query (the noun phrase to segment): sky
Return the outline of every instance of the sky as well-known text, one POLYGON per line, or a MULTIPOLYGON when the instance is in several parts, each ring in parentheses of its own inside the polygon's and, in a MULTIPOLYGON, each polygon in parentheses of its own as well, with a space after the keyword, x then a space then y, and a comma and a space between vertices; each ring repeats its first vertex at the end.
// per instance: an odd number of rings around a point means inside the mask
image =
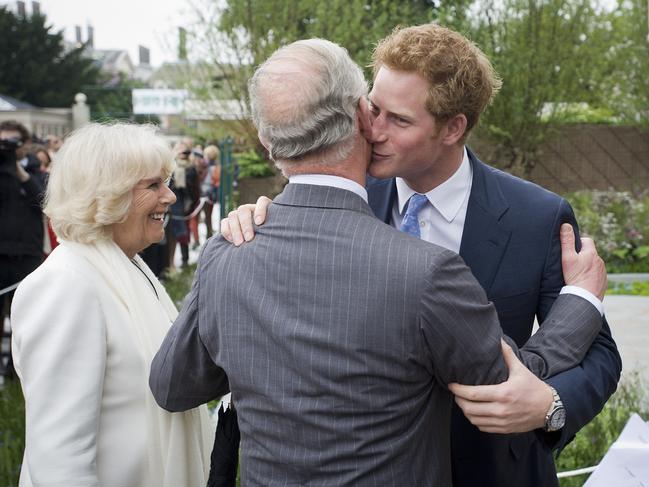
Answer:
MULTIPOLYGON (((138 45, 142 45, 150 49, 151 65, 158 66, 164 62, 176 60, 178 31, 178 27, 183 25, 183 19, 189 18, 189 0, 40 0, 41 12, 46 15, 47 21, 57 31, 64 28, 64 38, 71 41, 75 40, 75 24, 82 27, 82 40, 87 40, 86 25, 94 26, 94 46, 98 49, 123 49, 128 51, 134 64, 138 63, 138 45)), ((0 0, 0 5, 15 5, 15 1, 0 0)), ((31 0, 26 0, 27 12, 31 13, 31 0)))

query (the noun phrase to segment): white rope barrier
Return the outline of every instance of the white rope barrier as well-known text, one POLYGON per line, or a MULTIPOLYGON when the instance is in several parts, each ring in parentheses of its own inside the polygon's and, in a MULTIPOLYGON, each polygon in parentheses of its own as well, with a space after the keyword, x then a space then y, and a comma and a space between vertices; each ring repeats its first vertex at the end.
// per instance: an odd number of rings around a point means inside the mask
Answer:
POLYGON ((572 477, 575 476, 587 474, 591 473, 596 470, 597 466, 591 466, 593 467, 588 467, 569 471, 557 473, 557 477, 560 478, 572 477))
POLYGON ((0 296, 7 293, 12 291, 17 288, 21 281, 18 282, 12 285, 1 290, 0 291, 0 296))

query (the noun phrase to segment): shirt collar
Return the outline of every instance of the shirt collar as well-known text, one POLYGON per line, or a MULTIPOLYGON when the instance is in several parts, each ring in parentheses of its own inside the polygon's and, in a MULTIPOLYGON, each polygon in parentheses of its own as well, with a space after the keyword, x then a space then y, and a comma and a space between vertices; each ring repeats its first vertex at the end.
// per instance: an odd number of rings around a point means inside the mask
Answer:
POLYGON ((368 200, 367 192, 364 187, 352 180, 338 176, 321 174, 302 174, 298 175, 289 176, 289 184, 308 184, 322 186, 330 186, 350 191, 360 196, 366 203, 368 200))
MULTIPOLYGON (((464 148, 462 161, 459 167, 451 177, 425 194, 429 201, 450 224, 457 215, 470 190, 472 181, 472 169, 470 165, 466 148, 464 148)), ((410 197, 415 193, 402 178, 397 177, 396 182, 398 197, 398 204, 399 212, 402 216, 406 205, 410 197)))

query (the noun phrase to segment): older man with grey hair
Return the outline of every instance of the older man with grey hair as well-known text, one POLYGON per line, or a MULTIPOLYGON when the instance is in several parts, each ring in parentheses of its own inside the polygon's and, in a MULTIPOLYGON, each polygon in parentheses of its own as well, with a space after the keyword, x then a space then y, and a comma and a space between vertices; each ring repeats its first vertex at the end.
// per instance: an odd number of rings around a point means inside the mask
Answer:
MULTIPOLYGON (((445 385, 453 381, 468 384, 495 383, 507 379, 506 359, 515 354, 540 377, 550 375, 579 362, 601 326, 601 317, 595 307, 582 297, 566 294, 559 297, 543 327, 520 350, 502 334, 494 308, 466 266, 456 254, 393 229, 373 217, 363 188, 370 152, 363 134, 369 123, 362 72, 341 47, 321 39, 298 41, 275 52, 257 71, 249 83, 254 117, 262 142, 290 182, 269 208, 268 223, 258 229, 255 241, 238 248, 221 239, 211 239, 202 253, 191 293, 152 364, 150 386, 159 405, 171 411, 185 410, 231 391, 238 410, 242 442, 244 485, 380 485, 447 486, 451 484, 449 430, 451 396, 445 385), (514 348, 500 345, 503 338, 514 348)), ((593 247, 575 254, 572 231, 566 228, 565 260, 571 283, 601 297, 606 277, 593 247)))

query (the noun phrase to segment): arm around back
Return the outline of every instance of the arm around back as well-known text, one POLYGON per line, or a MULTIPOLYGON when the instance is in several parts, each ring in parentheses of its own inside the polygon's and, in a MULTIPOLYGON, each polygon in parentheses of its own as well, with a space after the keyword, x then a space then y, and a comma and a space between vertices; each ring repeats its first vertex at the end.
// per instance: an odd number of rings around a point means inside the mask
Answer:
MULTIPOLYGON (((561 447, 568 443, 578 431, 597 415, 616 388, 620 377, 622 366, 621 359, 605 317, 602 327, 580 364, 549 378, 546 382, 557 390, 566 409, 566 423, 559 434, 546 434, 546 439, 554 447, 561 447)), ((559 239, 559 228, 562 222, 569 222, 578 230, 573 211, 566 201, 562 200, 556 219, 553 237, 546 262, 537 314, 541 322, 548 313, 560 288, 563 284, 561 265, 561 245, 559 239)), ((581 248, 581 240, 577 237, 577 251, 581 248)))
POLYGON ((523 363, 533 372, 542 378, 574 366, 581 361, 594 337, 598 334, 602 322, 601 317, 592 304, 580 297, 567 295, 557 301, 544 326, 524 347, 518 349, 513 341, 503 336, 495 309, 487 300, 484 291, 460 258, 452 252, 443 252, 439 261, 435 262, 430 270, 426 288, 422 295, 421 328, 424 340, 441 383, 459 382, 463 384, 491 384, 501 382, 507 378, 507 371, 502 357, 500 339, 506 338, 523 363))
POLYGON ((185 299, 183 307, 153 360, 149 380, 149 385, 156 401, 162 408, 173 412, 184 411, 218 398, 229 392, 228 379, 223 369, 215 364, 202 341, 199 330, 199 322, 200 260, 190 294, 185 299))

